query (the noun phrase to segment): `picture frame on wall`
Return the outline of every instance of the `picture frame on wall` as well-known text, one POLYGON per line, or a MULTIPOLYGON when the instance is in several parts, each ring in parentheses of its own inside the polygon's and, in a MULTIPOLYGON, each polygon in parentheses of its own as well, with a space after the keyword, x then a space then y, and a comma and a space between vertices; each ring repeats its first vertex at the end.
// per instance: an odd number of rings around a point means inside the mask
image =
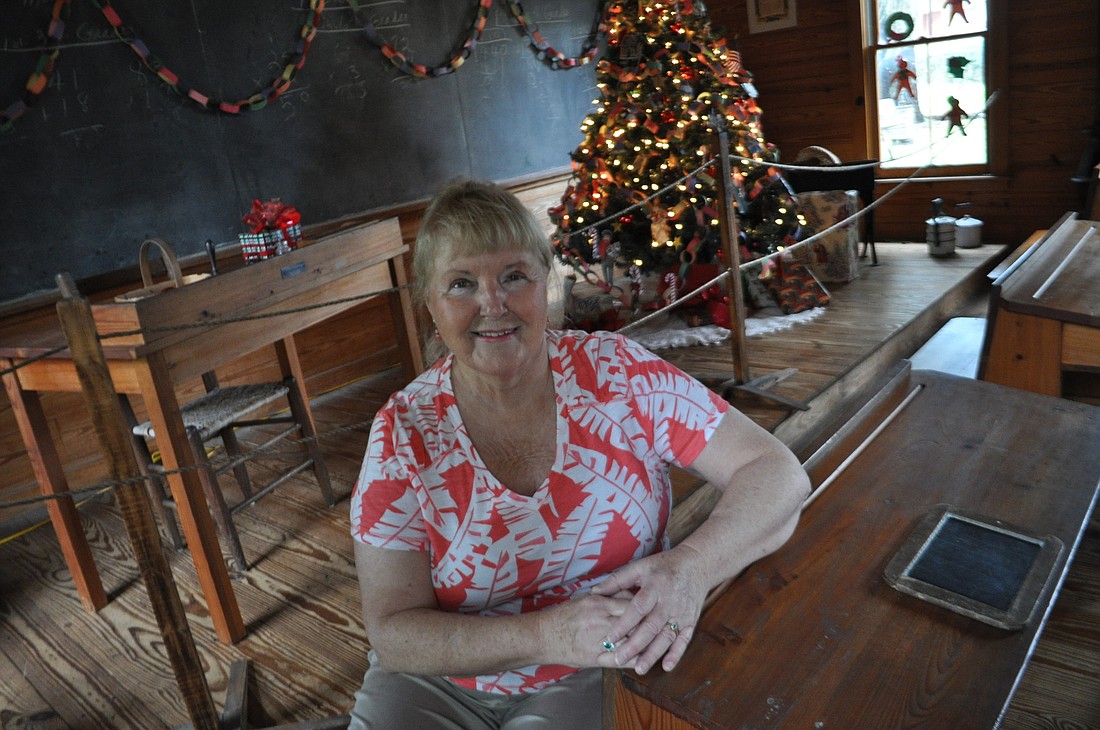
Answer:
POLYGON ((749 32, 754 34, 768 31, 795 27, 797 23, 797 0, 747 0, 749 32))

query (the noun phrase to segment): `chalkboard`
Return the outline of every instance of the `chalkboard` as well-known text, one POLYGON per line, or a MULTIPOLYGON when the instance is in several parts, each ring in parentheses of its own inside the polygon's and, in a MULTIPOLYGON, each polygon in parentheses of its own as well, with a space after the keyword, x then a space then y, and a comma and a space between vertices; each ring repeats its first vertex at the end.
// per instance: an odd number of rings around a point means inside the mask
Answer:
POLYGON ((1031 618, 1040 596, 1047 586, 1063 547, 1061 541, 1050 535, 1044 536, 975 514, 958 511, 946 505, 937 505, 922 521, 891 560, 884 573, 887 582, 898 590, 994 626, 1007 629, 1021 629, 1031 618))
MULTIPOLYGON (((0 138, 1 210, 0 302, 54 286, 54 275, 64 269, 78 279, 134 265, 142 239, 161 236, 182 256, 202 251, 206 240, 234 242, 253 199, 279 198, 300 210, 304 225, 325 222, 425 199, 450 178, 464 176, 507 181, 568 169, 570 153, 582 139, 579 126, 595 100, 594 64, 556 71, 538 58, 504 0, 492 4, 479 44, 457 72, 427 80, 400 73, 368 39, 362 23, 372 21, 382 38, 420 64, 431 67, 446 63, 466 38, 477 10, 477 1, 399 0, 360 3, 358 12, 345 2, 327 2, 314 42, 290 89, 262 109, 233 115, 207 110, 159 80, 115 33, 91 0, 73 0, 53 77, 32 106, 0 138)), ((120 1, 110 5, 161 62, 192 87, 213 98, 236 102, 264 88, 281 74, 309 15, 308 0, 274 3, 267 0, 160 0, 154 3, 120 1)), ((44 48, 53 0, 25 0, 5 4, 0 54, 0 110, 17 101, 44 48)), ((526 15, 554 48, 569 56, 580 54, 591 35, 600 0, 527 0, 526 15)))

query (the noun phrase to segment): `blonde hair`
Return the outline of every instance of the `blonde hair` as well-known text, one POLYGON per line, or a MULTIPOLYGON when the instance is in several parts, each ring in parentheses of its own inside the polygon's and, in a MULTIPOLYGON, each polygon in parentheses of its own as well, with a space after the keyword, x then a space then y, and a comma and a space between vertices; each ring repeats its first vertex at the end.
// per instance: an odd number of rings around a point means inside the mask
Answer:
POLYGON ((517 249, 530 254, 550 272, 553 255, 549 239, 532 212, 514 195, 492 182, 473 180, 458 180, 450 183, 438 193, 426 211, 417 236, 413 258, 413 292, 420 304, 426 302, 426 292, 437 265, 443 257, 474 255, 517 249))

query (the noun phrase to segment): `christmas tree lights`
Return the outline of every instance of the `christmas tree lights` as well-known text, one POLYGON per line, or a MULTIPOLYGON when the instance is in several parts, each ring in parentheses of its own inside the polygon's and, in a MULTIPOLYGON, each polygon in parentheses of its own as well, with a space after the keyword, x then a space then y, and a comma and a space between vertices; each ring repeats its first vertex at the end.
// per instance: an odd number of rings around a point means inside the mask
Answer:
POLYGON ((776 161, 777 150, 765 141, 752 76, 742 67, 739 54, 714 32, 699 0, 610 2, 606 15, 607 50, 597 64, 596 79, 600 97, 580 126, 585 138, 571 155, 573 174, 559 205, 550 210, 557 253, 564 262, 579 266, 596 263, 611 250, 619 262, 639 272, 659 272, 717 260, 720 256, 717 164, 713 164, 715 137, 709 121, 713 113, 725 117, 735 162, 733 176, 739 196, 740 252, 745 261, 775 252, 798 240, 802 227, 793 194, 777 170, 767 163, 776 161))

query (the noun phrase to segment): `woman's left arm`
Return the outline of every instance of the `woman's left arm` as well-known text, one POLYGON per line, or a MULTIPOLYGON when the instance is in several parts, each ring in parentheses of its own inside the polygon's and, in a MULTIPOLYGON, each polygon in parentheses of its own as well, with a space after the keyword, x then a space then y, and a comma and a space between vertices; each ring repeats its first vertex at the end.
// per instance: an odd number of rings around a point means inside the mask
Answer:
POLYGON ((731 407, 690 469, 723 492, 710 515, 695 531, 670 550, 639 559, 610 575, 594 592, 610 596, 622 590, 637 591, 625 614, 611 628, 608 638, 617 645, 614 655, 607 654, 607 666, 629 666, 642 675, 659 661, 667 672, 676 666, 690 642, 708 592, 759 559, 775 551, 790 537, 796 526, 802 504, 809 492, 809 479, 795 456, 782 442, 731 407))

